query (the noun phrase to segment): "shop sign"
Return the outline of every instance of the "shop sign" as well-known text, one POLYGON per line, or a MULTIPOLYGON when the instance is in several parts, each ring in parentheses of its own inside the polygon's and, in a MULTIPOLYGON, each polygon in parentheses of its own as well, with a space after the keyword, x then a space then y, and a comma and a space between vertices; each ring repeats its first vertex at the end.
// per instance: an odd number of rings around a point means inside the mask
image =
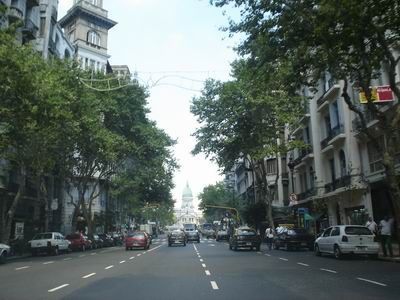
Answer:
MULTIPOLYGON (((394 101, 394 95, 389 85, 373 87, 371 87, 371 101, 374 103, 381 103, 390 102, 394 101)), ((364 104, 368 103, 366 96, 364 91, 360 91, 359 95, 360 103, 364 104)))

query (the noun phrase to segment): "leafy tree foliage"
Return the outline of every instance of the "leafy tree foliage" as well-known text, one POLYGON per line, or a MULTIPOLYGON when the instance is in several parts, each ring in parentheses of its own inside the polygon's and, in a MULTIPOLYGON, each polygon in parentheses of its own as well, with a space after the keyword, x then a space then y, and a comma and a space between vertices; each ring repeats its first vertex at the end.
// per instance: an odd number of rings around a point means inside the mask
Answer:
POLYGON ((236 22, 231 22, 227 30, 233 33, 245 33, 245 39, 237 50, 255 63, 257 69, 268 69, 269 61, 282 57, 290 60, 292 69, 287 79, 289 85, 297 86, 303 84, 315 86, 322 73, 328 71, 336 80, 343 80, 344 84, 342 95, 349 108, 357 114, 361 121, 363 133, 382 155, 386 178, 393 201, 398 226, 397 230, 400 234, 400 189, 395 168, 395 157, 399 150, 400 109, 398 105, 383 114, 380 104, 374 104, 371 100, 371 85, 373 80, 379 77, 384 70, 388 77, 389 84, 396 97, 400 100, 400 90, 396 82, 396 73, 400 60, 398 49, 400 37, 400 15, 398 2, 389 0, 370 1, 342 0, 335 1, 323 0, 291 1, 287 0, 271 1, 227 0, 210 1, 218 7, 233 4, 241 9, 241 19, 236 22), (360 88, 365 92, 368 103, 362 107, 352 102, 349 95, 350 83, 360 88), (385 143, 380 143, 377 136, 366 125, 366 117, 367 113, 379 120, 380 132, 385 132, 385 143))

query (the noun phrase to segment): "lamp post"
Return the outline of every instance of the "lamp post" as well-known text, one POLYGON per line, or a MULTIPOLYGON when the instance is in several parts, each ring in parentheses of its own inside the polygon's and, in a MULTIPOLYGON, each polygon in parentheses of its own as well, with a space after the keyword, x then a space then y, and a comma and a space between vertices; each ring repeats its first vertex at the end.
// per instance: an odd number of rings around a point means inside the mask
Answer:
POLYGON ((291 178, 292 192, 293 193, 295 192, 294 185, 294 170, 295 164, 293 158, 293 157, 291 154, 289 158, 289 163, 287 164, 289 168, 291 174, 291 178))

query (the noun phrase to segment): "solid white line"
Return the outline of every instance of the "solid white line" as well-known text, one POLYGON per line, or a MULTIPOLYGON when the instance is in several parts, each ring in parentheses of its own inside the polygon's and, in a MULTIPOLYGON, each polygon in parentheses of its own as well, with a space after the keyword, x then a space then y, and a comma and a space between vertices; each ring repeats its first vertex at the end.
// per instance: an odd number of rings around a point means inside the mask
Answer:
POLYGON ((43 265, 51 264, 55 262, 53 261, 47 261, 49 262, 44 262, 43 265))
POLYGON ((200 262, 203 262, 203 259, 200 259, 200 262))
POLYGON ((332 273, 338 273, 336 271, 328 269, 320 268, 320 270, 332 273))
POLYGON ((309 267, 308 266, 310 265, 304 263, 299 262, 296 264, 300 265, 309 267))
POLYGON ((24 266, 22 267, 16 268, 14 269, 18 271, 19 270, 30 268, 30 266, 24 266))
POLYGON ((138 257, 142 255, 140 253, 136 255, 138 256, 138 257))
POLYGON ((202 267, 205 268, 206 268, 206 266, 203 262, 202 267))
POLYGON ((131 260, 135 258, 133 255, 132 257, 128 258, 131 260))
POLYGON ((378 285, 383 286, 387 286, 387 285, 382 283, 370 280, 363 278, 358 277, 357 279, 363 281, 378 285))
POLYGON ((86 275, 81 278, 85 279, 91 277, 95 275, 96 275, 96 273, 93 273, 86 275))
POLYGON ((216 282, 215 281, 211 281, 211 285, 214 290, 218 290, 219 288, 216 282))
POLYGON ((107 270, 114 267, 114 265, 111 265, 104 268, 107 270))
POLYGON ((121 264, 127 262, 124 260, 122 261, 118 262, 121 264))
POLYGON ((52 289, 48 290, 49 293, 51 293, 62 288, 69 286, 69 284, 64 284, 62 285, 52 289))
POLYGON ((208 276, 212 275, 211 274, 209 270, 205 270, 206 275, 208 276))
POLYGON ((63 261, 67 261, 73 259, 71 258, 67 258, 63 259, 63 261))
POLYGON ((288 259, 284 258, 279 258, 279 259, 284 261, 288 261, 288 259))

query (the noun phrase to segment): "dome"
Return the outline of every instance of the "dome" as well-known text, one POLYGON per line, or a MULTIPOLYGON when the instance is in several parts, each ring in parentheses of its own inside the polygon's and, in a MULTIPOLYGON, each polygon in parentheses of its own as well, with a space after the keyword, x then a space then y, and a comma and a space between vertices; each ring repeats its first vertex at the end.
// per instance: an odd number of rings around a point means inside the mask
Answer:
POLYGON ((182 193, 182 198, 191 198, 193 197, 192 192, 190 188, 188 182, 182 193))

